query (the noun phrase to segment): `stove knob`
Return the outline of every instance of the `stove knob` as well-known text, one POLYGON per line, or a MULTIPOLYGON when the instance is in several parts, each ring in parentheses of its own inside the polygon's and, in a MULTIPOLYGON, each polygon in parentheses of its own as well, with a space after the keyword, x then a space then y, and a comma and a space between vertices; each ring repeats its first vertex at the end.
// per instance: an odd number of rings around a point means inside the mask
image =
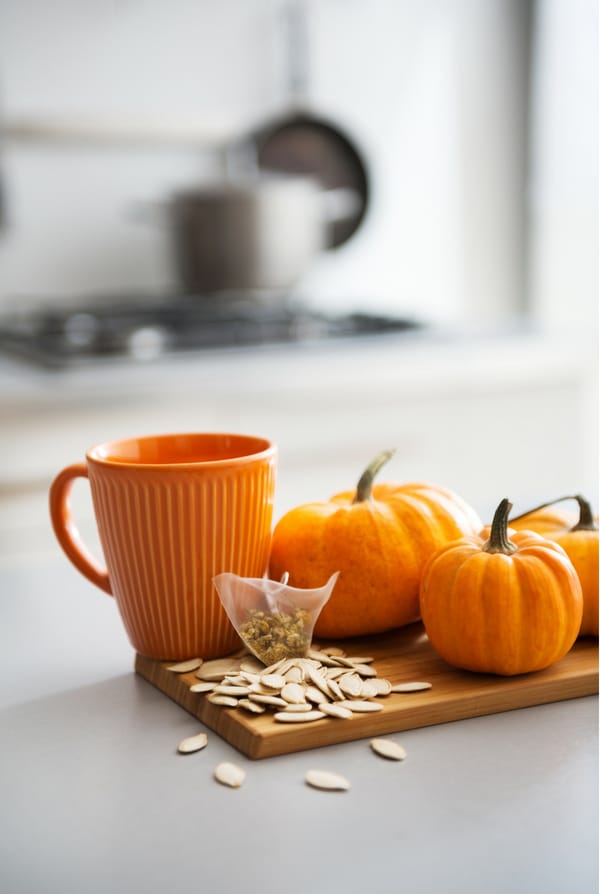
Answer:
POLYGON ((100 326, 98 318, 94 314, 83 312, 77 312, 69 315, 64 321, 62 327, 63 339, 70 347, 77 348, 88 348, 92 346, 98 337, 100 326))
POLYGON ((164 328, 156 326, 147 326, 135 329, 128 336, 126 340, 127 351, 132 358, 139 361, 147 361, 155 359, 163 354, 168 346, 168 333, 164 328))

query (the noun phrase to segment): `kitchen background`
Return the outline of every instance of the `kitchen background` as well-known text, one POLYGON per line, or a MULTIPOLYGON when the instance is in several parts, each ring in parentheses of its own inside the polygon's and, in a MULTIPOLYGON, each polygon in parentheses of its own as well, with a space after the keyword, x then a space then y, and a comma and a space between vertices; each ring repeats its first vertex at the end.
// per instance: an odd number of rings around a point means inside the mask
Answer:
MULTIPOLYGON (((431 479, 455 488, 487 518, 500 498, 508 495, 520 510, 550 497, 581 490, 597 502, 598 181, 597 4, 590 0, 117 0, 0 0, 0 562, 55 554, 45 501, 52 475, 100 440, 165 430, 233 429, 274 436, 281 448, 277 514, 297 502, 324 498, 353 484, 369 459, 385 446, 399 448, 386 477, 431 479), (271 241, 279 267, 261 246, 249 288, 192 288, 182 280, 173 196, 240 178, 266 177, 250 135, 263 134, 297 109, 341 130, 366 178, 335 181, 328 197, 355 220, 355 232, 334 248, 311 218, 323 155, 288 171, 309 173, 302 206, 283 205, 271 241), (174 308, 184 313, 182 328, 188 335, 200 316, 214 346, 176 350, 171 329, 174 308), (85 356, 97 333, 102 309, 120 336, 118 353, 85 356), (257 272, 268 268, 276 281, 256 282, 257 272), (356 325, 389 331, 356 334, 356 325), (300 265, 288 283, 286 263, 300 265), (131 323, 132 305, 142 317, 131 323)), ((94 537, 88 493, 84 485, 74 493, 75 512, 87 540, 94 537)), ((266 226, 266 211, 258 209, 252 233, 266 226)))

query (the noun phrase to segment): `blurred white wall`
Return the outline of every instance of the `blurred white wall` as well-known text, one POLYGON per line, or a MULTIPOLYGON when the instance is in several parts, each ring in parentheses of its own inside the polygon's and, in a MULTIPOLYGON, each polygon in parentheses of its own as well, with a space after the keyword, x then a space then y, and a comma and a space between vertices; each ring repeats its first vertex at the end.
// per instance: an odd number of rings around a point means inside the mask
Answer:
MULTIPOLYGON (((220 175, 222 158, 209 147, 214 134, 236 133, 286 106, 285 46, 282 31, 283 0, 52 0, 2 0, 0 7, 0 122, 7 130, 20 120, 105 128, 109 141, 81 143, 6 139, 0 158, 7 223, 0 236, 0 303, 14 305, 16 295, 63 296, 128 289, 157 292, 172 285, 168 230, 159 224, 132 220, 139 200, 164 198, 175 188, 220 175), (123 128, 206 132, 208 146, 111 143, 109 132, 123 128)), ((522 128, 528 99, 525 73, 528 1, 514 0, 306 0, 309 24, 309 98, 312 108, 347 129, 365 155, 372 179, 372 208, 360 232, 346 246, 321 258, 299 287, 302 298, 328 308, 376 308, 442 321, 494 322, 509 319, 523 308, 525 147, 522 128)))
POLYGON ((536 35, 534 47, 535 77, 533 84, 531 177, 529 194, 531 245, 530 276, 530 294, 535 315, 546 327, 587 336, 596 342, 598 331, 598 6, 596 0, 542 0, 538 3, 536 35))

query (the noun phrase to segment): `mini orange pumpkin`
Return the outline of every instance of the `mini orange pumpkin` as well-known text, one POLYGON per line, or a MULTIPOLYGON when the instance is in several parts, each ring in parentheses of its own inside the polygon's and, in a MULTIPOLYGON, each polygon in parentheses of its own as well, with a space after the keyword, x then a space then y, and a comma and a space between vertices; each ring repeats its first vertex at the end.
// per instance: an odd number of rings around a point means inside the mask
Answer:
POLYGON ((559 502, 569 499, 577 500, 579 508, 579 516, 554 509, 554 504, 545 504, 510 521, 510 526, 518 530, 526 528, 534 531, 560 544, 571 560, 580 578, 583 595, 583 614, 580 635, 599 636, 599 537, 598 526, 589 503, 580 495, 562 498, 559 502))
POLYGON ((504 499, 496 510, 488 540, 478 537, 464 538, 441 549, 428 562, 421 581, 420 598, 422 619, 431 643, 440 656, 451 665, 471 671, 504 675, 513 675, 539 670, 556 662, 570 650, 577 636, 581 622, 583 603, 580 580, 569 558, 559 545, 531 531, 512 531, 508 538, 507 521, 511 503, 504 499))
POLYGON ((390 450, 379 455, 362 474, 356 490, 335 494, 329 502, 305 504, 290 511, 279 520, 273 532, 269 571, 270 578, 279 579, 287 570, 291 585, 302 588, 318 587, 336 571, 341 572, 335 590, 316 621, 315 634, 321 637, 340 638, 384 632, 413 622, 419 619, 419 580, 426 560, 439 546, 458 537, 481 530, 481 523, 476 513, 457 495, 442 487, 421 483, 397 484, 373 484, 374 476, 393 454, 390 450))

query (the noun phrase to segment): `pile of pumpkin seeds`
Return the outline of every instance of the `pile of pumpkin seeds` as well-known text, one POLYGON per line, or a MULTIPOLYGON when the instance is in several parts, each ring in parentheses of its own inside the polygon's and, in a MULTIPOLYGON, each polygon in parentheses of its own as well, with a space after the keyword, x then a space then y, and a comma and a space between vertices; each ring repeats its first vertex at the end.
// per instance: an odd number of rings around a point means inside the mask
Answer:
POLYGON ((349 656, 339 647, 310 648, 305 656, 285 658, 266 666, 254 656, 246 652, 229 657, 204 661, 199 658, 172 665, 167 669, 177 673, 194 671, 198 681, 190 686, 190 691, 204 693, 210 703, 224 707, 241 709, 254 714, 272 713, 275 721, 283 723, 306 723, 326 718, 348 719, 358 713, 377 712, 382 710, 381 698, 394 693, 409 693, 431 688, 431 682, 410 681, 393 685, 390 681, 379 677, 372 666, 373 658, 368 656, 349 656))
MULTIPOLYGON (((356 714, 382 710, 382 705, 376 699, 395 693, 409 693, 430 689, 432 684, 424 681, 409 681, 392 685, 389 681, 379 677, 372 666, 373 658, 366 656, 348 656, 340 647, 322 647, 312 647, 305 656, 282 659, 268 666, 246 651, 230 657, 205 661, 197 658, 171 665, 166 669, 179 674, 194 672, 199 681, 190 686, 191 691, 205 693, 209 702, 226 707, 242 709, 258 715, 272 710, 275 721, 298 723, 326 718, 350 718, 356 714)), ((308 786, 328 791, 348 791, 351 787, 348 779, 340 774, 312 768, 305 773, 305 782, 308 786)), ((216 781, 231 788, 240 788, 245 780, 245 771, 235 763, 223 762, 215 768, 213 774, 216 781)), ((400 744, 385 738, 370 739, 371 750, 381 757, 393 761, 403 761, 407 754, 400 744)), ((208 741, 207 735, 202 732, 181 741, 177 750, 182 754, 188 754, 204 749, 208 741)))

